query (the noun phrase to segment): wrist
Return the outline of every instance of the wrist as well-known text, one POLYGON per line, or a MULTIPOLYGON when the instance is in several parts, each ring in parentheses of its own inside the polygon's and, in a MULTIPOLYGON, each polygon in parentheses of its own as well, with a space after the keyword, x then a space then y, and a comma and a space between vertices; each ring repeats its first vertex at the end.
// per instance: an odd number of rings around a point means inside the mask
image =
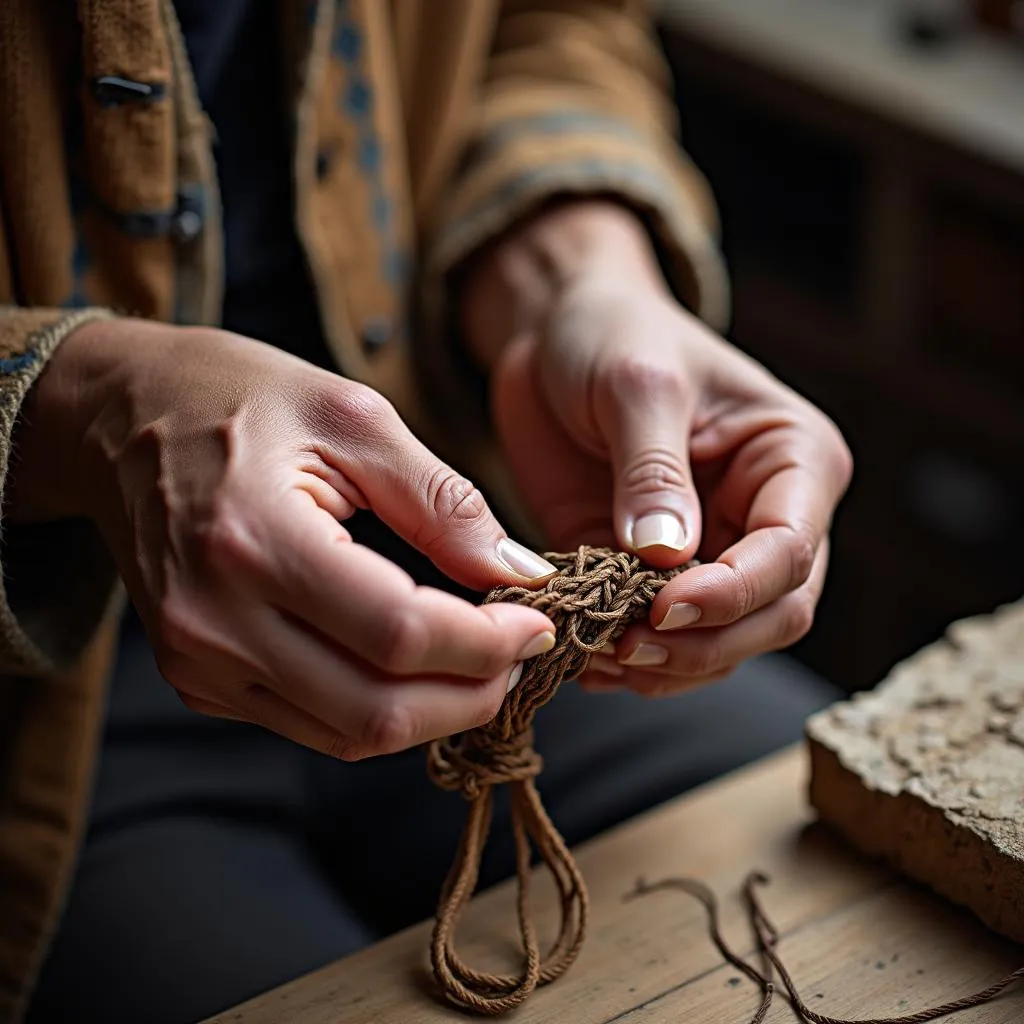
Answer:
POLYGON ((540 211, 494 245, 464 279, 459 323, 468 348, 483 369, 489 370, 508 341, 541 322, 566 291, 582 283, 605 279, 614 285, 665 292, 666 286, 646 228, 634 212, 612 201, 586 198, 566 201, 540 211))
POLYGON ((90 517, 102 465, 94 427, 112 395, 123 389, 123 345, 134 321, 107 319, 82 324, 63 339, 26 395, 14 428, 10 473, 5 496, 5 514, 14 521, 47 521, 63 518, 90 517))

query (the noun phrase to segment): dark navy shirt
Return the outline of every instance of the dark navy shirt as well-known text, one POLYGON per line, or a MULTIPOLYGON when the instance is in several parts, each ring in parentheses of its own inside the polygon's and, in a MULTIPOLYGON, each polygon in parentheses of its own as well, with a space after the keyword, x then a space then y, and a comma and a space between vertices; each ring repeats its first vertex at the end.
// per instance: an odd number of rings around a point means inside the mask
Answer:
POLYGON ((280 5, 270 0, 174 0, 202 105, 217 131, 214 152, 223 208, 225 291, 222 319, 223 327, 273 344, 324 365, 329 364, 306 262, 294 230, 294 205, 291 160, 291 114, 286 103, 280 42, 280 5))

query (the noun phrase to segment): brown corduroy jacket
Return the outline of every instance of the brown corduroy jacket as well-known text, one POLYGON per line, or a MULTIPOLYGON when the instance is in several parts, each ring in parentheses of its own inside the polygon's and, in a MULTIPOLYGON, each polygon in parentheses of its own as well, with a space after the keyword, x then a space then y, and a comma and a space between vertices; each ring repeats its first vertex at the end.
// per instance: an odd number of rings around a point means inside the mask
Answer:
MULTIPOLYGON (((561 194, 615 194, 647 220, 679 298, 716 324, 725 316, 726 283, 714 239, 714 210, 705 183, 676 147, 667 79, 641 2, 626 0, 279 0, 290 107, 296 229, 311 269, 327 339, 340 371, 385 393, 419 432, 496 493, 502 480, 488 446, 445 450, 443 430, 429 408, 457 408, 465 387, 446 323, 452 270, 539 202, 561 194)), ((210 126, 200 107, 171 0, 4 0, 0 5, 0 485, 6 476, 12 431, 26 392, 64 337, 87 320, 124 313, 178 323, 217 323, 221 299, 222 239, 210 126)), ((119 604, 115 571, 90 523, 57 522, 35 525, 3 524, 0 600, 0 1024, 19 1019, 59 918, 84 824, 119 604)))

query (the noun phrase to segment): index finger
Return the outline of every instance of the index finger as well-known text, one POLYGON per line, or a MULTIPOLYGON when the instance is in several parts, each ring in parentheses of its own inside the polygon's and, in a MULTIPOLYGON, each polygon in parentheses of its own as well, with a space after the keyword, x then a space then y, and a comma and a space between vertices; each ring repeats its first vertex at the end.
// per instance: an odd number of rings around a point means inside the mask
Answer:
POLYGON ((419 586, 402 569, 374 551, 355 543, 327 513, 306 521, 287 524, 281 532, 267 583, 275 605, 371 664, 394 676, 452 675, 481 680, 491 678, 518 661, 542 652, 554 644, 554 626, 544 613, 516 605, 495 603, 479 607, 438 589, 419 586))

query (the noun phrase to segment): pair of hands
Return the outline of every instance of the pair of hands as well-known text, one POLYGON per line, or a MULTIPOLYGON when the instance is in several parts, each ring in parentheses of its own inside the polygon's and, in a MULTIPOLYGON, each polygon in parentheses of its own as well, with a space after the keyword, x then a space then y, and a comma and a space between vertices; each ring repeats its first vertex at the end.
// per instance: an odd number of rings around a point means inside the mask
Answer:
MULTIPOLYGON (((219 331, 123 320, 89 323, 66 339, 31 393, 17 441, 21 455, 13 490, 12 512, 31 519, 86 514, 98 524, 150 635, 161 671, 191 709, 250 721, 338 758, 352 759, 399 750, 488 721, 520 674, 523 661, 553 646, 552 624, 540 613, 510 604, 479 607, 415 583, 398 567, 352 541, 343 524, 356 508, 368 508, 457 582, 481 590, 500 583, 544 581, 553 567, 508 538, 476 489, 418 443, 386 401, 374 392, 256 342, 219 331)), ((826 569, 828 522, 849 478, 849 455, 830 421, 688 315, 663 289, 639 227, 618 211, 595 204, 574 209, 580 245, 564 259, 565 276, 538 289, 516 283, 517 239, 484 263, 463 304, 469 340, 491 370, 496 424, 525 498, 557 548, 589 541, 634 548, 655 565, 677 565, 698 553, 710 562, 676 577, 657 597, 649 624, 634 626, 582 681, 591 688, 623 685, 654 695, 720 677, 746 657, 794 642, 809 626, 826 569), (475 329, 482 308, 488 325, 475 329)), ((523 230, 569 239, 577 229, 555 217, 523 230)))

